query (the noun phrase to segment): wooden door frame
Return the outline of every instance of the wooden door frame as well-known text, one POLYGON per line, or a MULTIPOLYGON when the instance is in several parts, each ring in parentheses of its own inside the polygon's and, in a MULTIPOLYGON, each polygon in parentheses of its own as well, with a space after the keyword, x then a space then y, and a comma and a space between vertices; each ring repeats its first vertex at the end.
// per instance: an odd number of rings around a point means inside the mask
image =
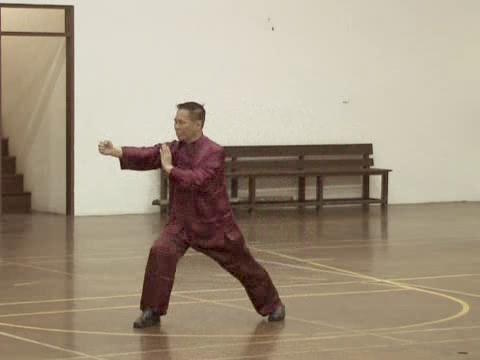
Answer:
MULTIPOLYGON (((74 216, 74 112, 74 14, 74 5, 41 5, 19 4, 4 4, 0 3, 0 140, 3 136, 2 125, 2 99, 2 79, 1 56, 2 52, 1 39, 5 36, 15 36, 64 37, 66 41, 66 216, 74 216), (2 8, 20 8, 43 9, 63 9, 65 12, 65 27, 64 32, 15 32, 1 31, 1 12, 2 8)), ((2 215, 2 196, 0 196, 0 215, 2 215)), ((2 168, 0 165, 0 190, 2 179, 2 168)), ((0 160, 2 157, 2 150, 0 146, 0 160)))

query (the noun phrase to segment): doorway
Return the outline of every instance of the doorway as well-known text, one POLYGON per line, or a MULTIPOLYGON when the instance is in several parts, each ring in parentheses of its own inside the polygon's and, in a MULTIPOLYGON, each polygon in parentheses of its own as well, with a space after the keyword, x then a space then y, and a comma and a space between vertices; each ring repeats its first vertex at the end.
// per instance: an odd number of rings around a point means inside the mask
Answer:
POLYGON ((4 171, 5 151, 12 151, 15 156, 17 171, 22 172, 21 178, 25 180, 24 184, 31 195, 31 204, 34 211, 50 212, 74 216, 74 6, 10 4, 0 4, 0 136, 2 140, 0 151, 2 162, 0 169, 0 186, 2 193, 0 200, 0 215, 6 206, 3 190, 13 184, 2 183, 6 179, 11 180, 12 176, 4 171))

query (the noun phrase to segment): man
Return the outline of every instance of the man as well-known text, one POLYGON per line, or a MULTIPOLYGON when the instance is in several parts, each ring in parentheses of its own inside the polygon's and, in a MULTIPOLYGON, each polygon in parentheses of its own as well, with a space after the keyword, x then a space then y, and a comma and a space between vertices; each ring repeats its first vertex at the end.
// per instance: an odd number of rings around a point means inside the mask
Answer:
POLYGON ((143 328, 159 324, 161 316, 166 315, 174 279, 177 263, 190 247, 209 256, 241 282, 257 312, 263 316, 268 316, 269 321, 282 321, 285 316, 285 308, 268 274, 262 266, 256 262, 246 245, 243 235, 235 221, 228 197, 224 171, 225 165, 225 154, 223 148, 202 134, 205 118, 205 110, 203 106, 194 102, 178 104, 175 120, 175 129, 178 140, 168 144, 158 144, 152 147, 114 147, 110 141, 101 141, 98 147, 101 154, 119 158, 121 169, 146 170, 162 168, 168 175, 170 182, 170 213, 168 222, 164 229, 160 238, 151 247, 146 267, 140 308, 143 313, 133 323, 134 328, 143 328))

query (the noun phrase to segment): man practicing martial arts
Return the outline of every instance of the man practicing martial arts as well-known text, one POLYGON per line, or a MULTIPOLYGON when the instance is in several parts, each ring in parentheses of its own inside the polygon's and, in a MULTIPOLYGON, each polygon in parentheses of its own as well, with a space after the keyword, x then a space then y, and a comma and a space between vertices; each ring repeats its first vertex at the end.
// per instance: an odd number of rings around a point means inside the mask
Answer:
POLYGON ((142 170, 149 170, 161 168, 168 174, 170 183, 170 205, 169 220, 160 237, 151 247, 145 273, 140 307, 142 314, 133 323, 134 328, 143 328, 159 324, 161 316, 166 314, 172 289, 177 263, 190 247, 209 256, 241 282, 256 310, 261 316, 268 316, 268 321, 282 321, 285 316, 285 308, 266 270, 254 259, 234 218, 227 194, 225 172, 225 153, 222 147, 203 135, 203 127, 205 120, 205 110, 203 106, 193 101, 177 105, 175 121, 175 129, 178 140, 167 144, 158 144, 151 147, 114 147, 110 141, 101 141, 98 146, 99 153, 119 158, 121 169, 142 170))

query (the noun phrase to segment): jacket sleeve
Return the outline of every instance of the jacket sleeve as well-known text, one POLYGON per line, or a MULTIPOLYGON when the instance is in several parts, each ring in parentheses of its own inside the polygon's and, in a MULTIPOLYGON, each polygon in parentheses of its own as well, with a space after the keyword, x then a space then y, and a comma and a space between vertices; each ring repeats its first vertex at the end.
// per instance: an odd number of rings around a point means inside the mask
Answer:
POLYGON ((151 170, 161 168, 161 161, 160 150, 161 144, 157 144, 150 147, 138 147, 126 146, 122 147, 122 158, 120 158, 120 165, 121 169, 138 170, 151 170))
POLYGON ((179 186, 184 188, 201 189, 205 187, 213 180, 220 175, 224 168, 225 154, 223 149, 219 149, 209 154, 201 164, 201 165, 194 169, 182 169, 175 167, 171 170, 169 177, 179 186))

